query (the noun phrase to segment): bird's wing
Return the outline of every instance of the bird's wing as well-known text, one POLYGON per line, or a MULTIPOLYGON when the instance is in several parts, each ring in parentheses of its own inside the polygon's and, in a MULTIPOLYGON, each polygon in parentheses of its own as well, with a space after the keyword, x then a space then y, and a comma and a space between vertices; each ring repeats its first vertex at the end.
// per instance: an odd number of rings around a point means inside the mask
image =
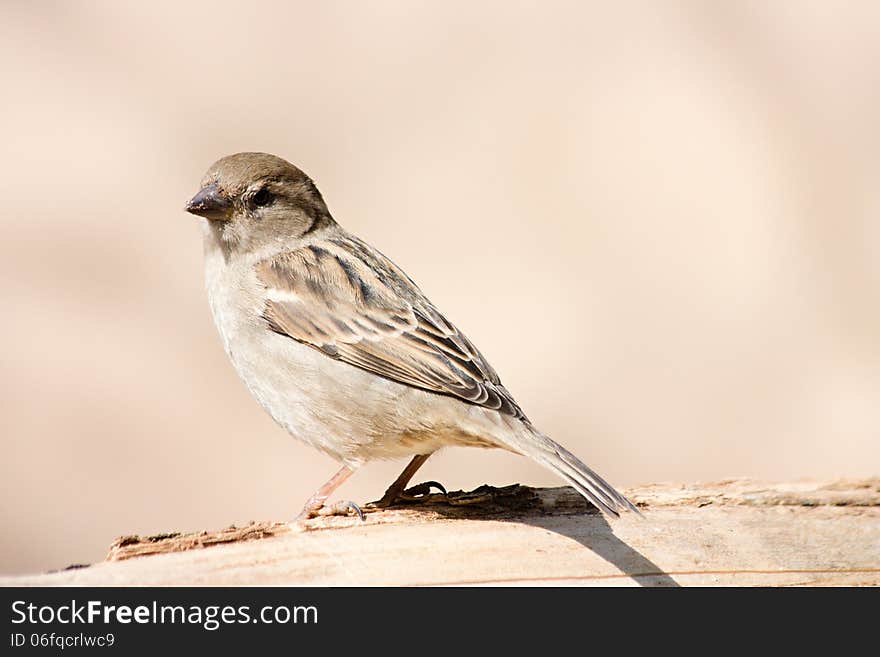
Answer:
POLYGON ((266 287, 266 304, 262 315, 271 330, 318 349, 328 356, 396 382, 436 393, 455 397, 469 403, 489 408, 527 421, 522 411, 502 384, 497 374, 471 342, 432 305, 408 276, 388 259, 353 236, 342 235, 327 238, 257 264, 258 276, 266 287))

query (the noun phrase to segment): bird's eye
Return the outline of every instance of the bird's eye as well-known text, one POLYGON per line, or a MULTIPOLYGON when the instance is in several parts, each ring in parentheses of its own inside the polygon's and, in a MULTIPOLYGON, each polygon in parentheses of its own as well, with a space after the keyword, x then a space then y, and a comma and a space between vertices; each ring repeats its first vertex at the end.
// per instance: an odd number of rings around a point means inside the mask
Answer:
POLYGON ((256 207, 264 207, 270 205, 275 199, 274 195, 265 187, 263 187, 253 196, 252 201, 256 207))

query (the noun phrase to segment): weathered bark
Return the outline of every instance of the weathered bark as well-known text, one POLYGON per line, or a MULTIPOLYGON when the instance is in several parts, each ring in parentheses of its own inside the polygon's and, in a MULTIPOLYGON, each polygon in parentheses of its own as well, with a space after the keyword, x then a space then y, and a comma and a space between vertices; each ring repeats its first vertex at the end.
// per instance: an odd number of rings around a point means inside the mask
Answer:
POLYGON ((367 512, 366 523, 352 517, 319 517, 309 521, 305 531, 283 523, 264 522, 212 532, 121 538, 114 542, 105 563, 50 574, 0 579, 3 585, 163 585, 236 584, 349 585, 518 584, 630 585, 880 585, 880 479, 853 481, 767 484, 740 479, 700 485, 652 485, 627 491, 630 498, 643 510, 644 519, 629 513, 619 520, 606 520, 570 488, 533 489, 521 486, 428 496, 421 504, 367 512))

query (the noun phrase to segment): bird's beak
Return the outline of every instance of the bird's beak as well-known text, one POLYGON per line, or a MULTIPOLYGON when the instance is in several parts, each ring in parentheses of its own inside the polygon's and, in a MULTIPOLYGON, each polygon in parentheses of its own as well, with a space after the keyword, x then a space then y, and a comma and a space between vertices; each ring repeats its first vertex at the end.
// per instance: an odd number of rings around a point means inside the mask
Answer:
POLYGON ((220 190, 217 184, 210 184, 203 188, 191 199, 186 203, 185 210, 190 213, 201 216, 211 221, 225 221, 229 219, 232 208, 231 200, 220 190))

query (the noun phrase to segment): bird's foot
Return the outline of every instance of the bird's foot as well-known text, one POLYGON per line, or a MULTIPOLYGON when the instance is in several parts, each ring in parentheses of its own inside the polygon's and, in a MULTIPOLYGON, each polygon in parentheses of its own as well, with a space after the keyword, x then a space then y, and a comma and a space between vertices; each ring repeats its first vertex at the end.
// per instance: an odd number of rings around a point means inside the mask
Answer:
POLYGON ((344 466, 306 502, 301 512, 291 524, 292 528, 307 529, 305 521, 320 515, 324 516, 331 515, 348 515, 351 511, 358 515, 361 521, 365 520, 364 513, 358 505, 350 501, 337 502, 330 505, 325 504, 329 496, 345 481, 354 473, 353 469, 348 466, 344 466))
POLYGON ((444 497, 448 494, 446 488, 438 482, 434 481, 427 481, 401 491, 395 490, 394 487, 390 488, 380 500, 368 504, 367 507, 372 508, 385 508, 393 506, 396 504, 417 504, 422 503, 431 498, 431 489, 437 489, 444 497))
POLYGON ((292 525, 303 527, 306 520, 320 516, 347 516, 353 513, 359 517, 362 522, 366 519, 363 511, 359 505, 352 501, 341 501, 327 505, 310 500, 295 519, 292 525))
POLYGON ((361 521, 365 521, 365 516, 363 511, 359 505, 352 501, 345 500, 337 502, 323 507, 317 511, 316 515, 327 516, 347 516, 351 514, 357 515, 361 521))
POLYGON ((436 489, 444 496, 448 495, 446 488, 438 482, 434 481, 427 481, 408 488, 399 494, 396 501, 419 502, 424 501, 430 494, 432 489, 436 489))

